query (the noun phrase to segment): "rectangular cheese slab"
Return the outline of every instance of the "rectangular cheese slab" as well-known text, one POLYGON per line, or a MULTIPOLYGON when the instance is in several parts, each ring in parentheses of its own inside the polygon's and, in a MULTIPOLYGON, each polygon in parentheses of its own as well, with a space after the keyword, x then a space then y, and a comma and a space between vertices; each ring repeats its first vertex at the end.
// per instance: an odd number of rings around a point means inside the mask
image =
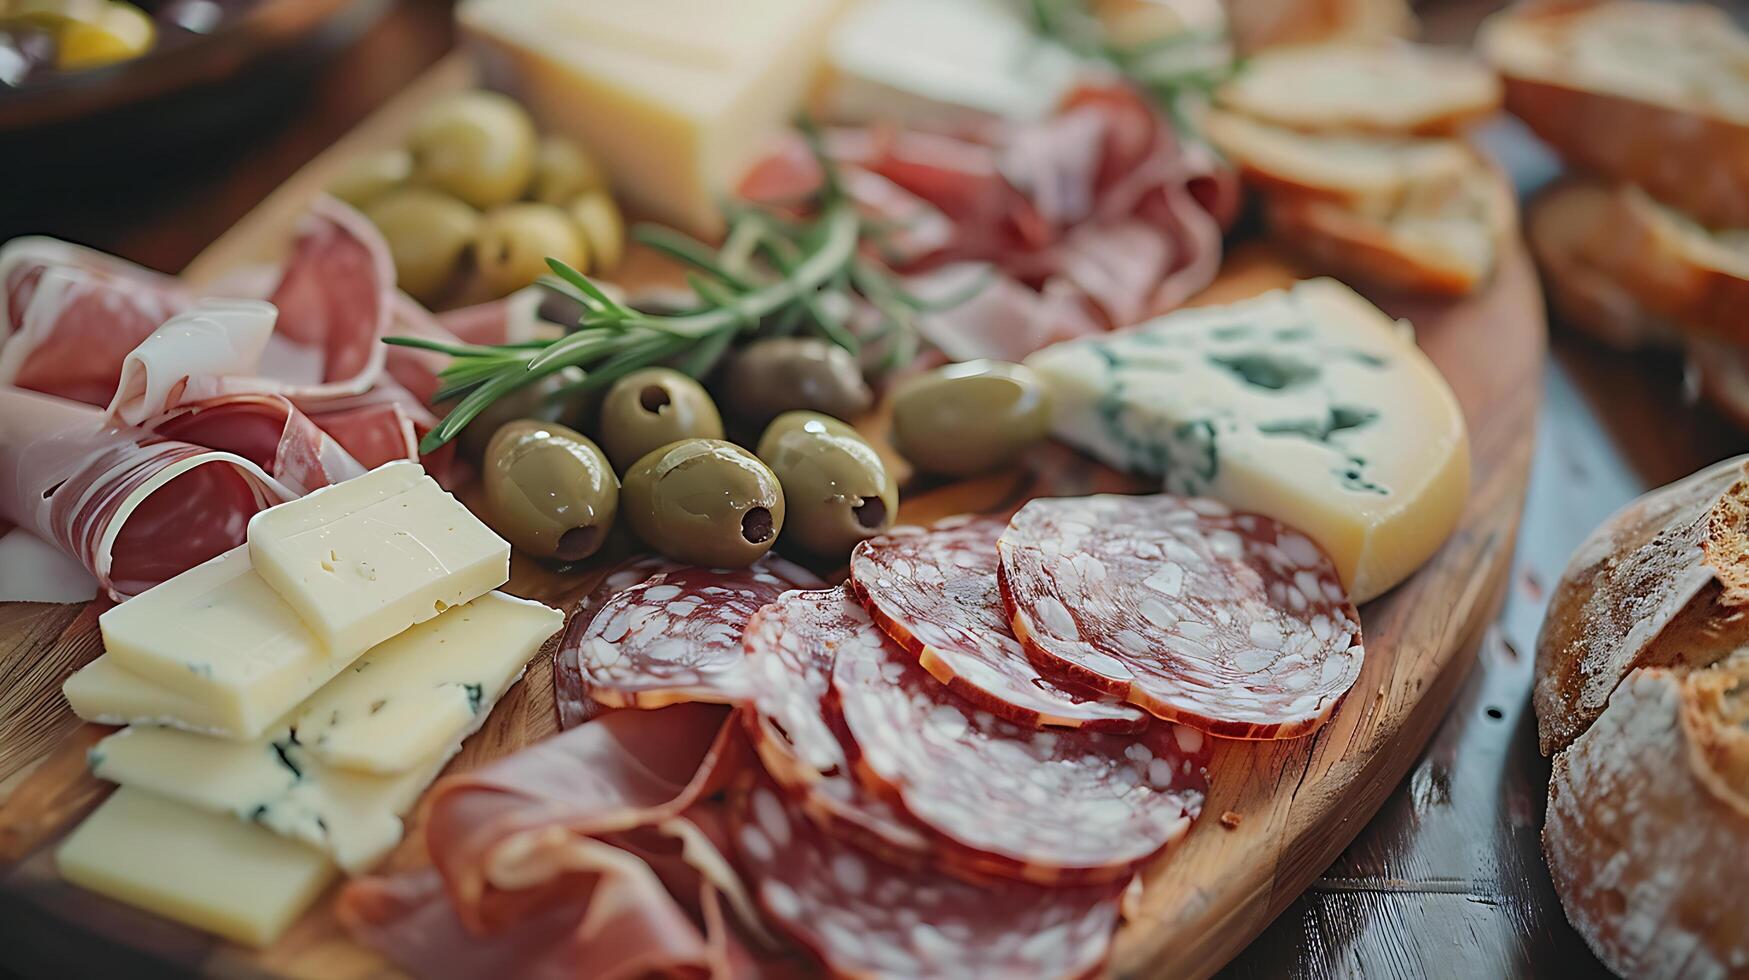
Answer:
POLYGON ((1044 378, 1053 396, 1053 428, 1058 437, 1121 469, 1162 477, 1168 493, 1209 497, 1283 521, 1308 534, 1331 556, 1356 603, 1384 593, 1425 562, 1451 533, 1469 492, 1469 456, 1466 426, 1456 398, 1437 370, 1394 321, 1334 279, 1315 279, 1231 305, 1182 310, 1138 326, 1046 348, 1025 361, 1044 378))
POLYGON ((330 649, 264 579, 254 573, 248 546, 237 547, 105 612, 99 618, 106 654, 114 664, 204 706, 203 716, 216 720, 216 727, 248 738, 258 734, 325 683, 367 648, 330 649))
POLYGON ((74 713, 87 722, 109 725, 135 724, 174 727, 220 738, 252 738, 260 731, 245 733, 235 727, 235 720, 206 702, 161 686, 118 665, 111 655, 104 653, 65 680, 62 691, 74 713))
POLYGON ((458 25, 482 64, 488 83, 513 94, 533 113, 543 132, 557 132, 577 140, 606 166, 615 189, 638 211, 702 237, 723 231, 720 202, 775 135, 783 132, 803 104, 819 64, 825 36, 842 0, 566 0, 466 0, 457 9, 458 25))
POLYGON ((314 902, 335 876, 335 866, 320 852, 257 827, 137 790, 118 789, 68 837, 56 854, 61 877, 80 887, 243 944, 259 947, 271 944, 314 902))
POLYGON ((399 461, 254 515, 247 530, 249 555, 255 570, 337 656, 359 653, 449 608, 473 600, 508 581, 509 545, 412 462, 399 461))
POLYGON ((546 640, 564 625, 564 613, 538 603, 493 591, 377 646, 301 706, 294 726, 300 746, 328 764, 354 770, 387 774, 411 771, 455 742, 507 689, 546 640))

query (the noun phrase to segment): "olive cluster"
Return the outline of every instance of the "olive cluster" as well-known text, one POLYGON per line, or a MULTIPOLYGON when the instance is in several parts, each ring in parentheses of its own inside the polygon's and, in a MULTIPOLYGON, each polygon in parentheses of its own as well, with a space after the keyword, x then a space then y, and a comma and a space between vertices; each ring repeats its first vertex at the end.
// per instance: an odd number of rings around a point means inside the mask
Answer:
POLYGON ((618 264, 624 250, 625 226, 602 167, 585 149, 562 137, 538 134, 531 116, 512 99, 494 92, 467 91, 436 102, 416 121, 404 145, 362 157, 329 186, 332 194, 361 209, 382 233, 394 258, 399 286, 429 306, 452 306, 495 298, 530 285, 547 272, 549 256, 583 272, 606 272, 618 264))

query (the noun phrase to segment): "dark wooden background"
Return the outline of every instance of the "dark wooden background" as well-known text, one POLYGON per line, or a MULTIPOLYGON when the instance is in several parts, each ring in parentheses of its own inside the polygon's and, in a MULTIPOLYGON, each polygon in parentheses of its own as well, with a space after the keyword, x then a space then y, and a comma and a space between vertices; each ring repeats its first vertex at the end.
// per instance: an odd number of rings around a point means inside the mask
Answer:
MULTIPOLYGON (((1586 532, 1638 493, 1749 447, 1749 439, 1683 397, 1681 363, 1670 357, 1607 353, 1555 325, 1546 371, 1537 451, 1507 604, 1452 712, 1408 777, 1335 864, 1224 972, 1231 978, 1605 976, 1563 917, 1538 848, 1549 765, 1538 753, 1528 699, 1532 650, 1547 591, 1586 532)), ((199 135, 199 118, 168 119, 161 145, 93 152, 77 167, 34 170, 28 185, 12 174, 0 198, 0 240, 24 233, 44 233, 81 241, 160 269, 177 270, 273 189, 440 56, 452 43, 448 4, 439 0, 398 0, 362 41, 313 67, 286 72, 230 95, 249 106, 243 122, 218 134, 199 135)), ((1559 169, 1523 130, 1505 121, 1485 134, 1526 194, 1559 169)), ((1433 0, 1421 9, 1428 37, 1461 43, 1494 0, 1433 0)), ((0 154, 18 162, 17 149, 0 140, 0 154)))

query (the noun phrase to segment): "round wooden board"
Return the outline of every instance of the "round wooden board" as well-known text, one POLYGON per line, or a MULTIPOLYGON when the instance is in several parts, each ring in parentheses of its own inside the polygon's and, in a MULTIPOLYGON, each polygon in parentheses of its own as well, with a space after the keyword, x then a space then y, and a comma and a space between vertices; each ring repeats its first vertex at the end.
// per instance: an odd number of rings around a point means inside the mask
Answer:
MULTIPOLYGON (((1453 386, 1470 426, 1473 459, 1472 494, 1459 528, 1433 560, 1403 585, 1361 610, 1368 654, 1360 680, 1327 726, 1311 738, 1273 743, 1223 743, 1211 765, 1211 792, 1202 818, 1184 841, 1147 871, 1137 917, 1120 932, 1111 970, 1123 976, 1205 976, 1219 969, 1336 858, 1403 776, 1443 716, 1501 602, 1530 466, 1545 340, 1542 300, 1527 257, 1515 247, 1486 291, 1458 303, 1380 300, 1388 311, 1413 321, 1420 343, 1453 386)), ((220 976, 310 976, 333 980, 394 975, 380 959, 349 942, 322 901, 273 947, 247 951, 66 885, 55 875, 51 845, 108 792, 85 771, 85 750, 108 729, 78 723, 59 696, 60 681, 99 652, 94 614, 79 608, 0 603, 0 675, 10 679, 0 701, 0 937, 22 972, 65 973, 71 964, 108 972, 191 971, 220 976)), ((328 182, 342 154, 391 141, 412 109, 471 78, 466 66, 451 60, 306 170, 189 267, 192 277, 209 278, 264 254, 310 194, 328 182)), ((1051 446, 1020 469, 953 484, 907 487, 900 519, 919 523, 962 512, 1001 510, 1031 496, 1151 489, 1061 447, 1051 446)), ((549 645, 451 765, 450 773, 478 766, 556 732, 549 645)), ((1268 246, 1251 245, 1229 256, 1220 278, 1197 302, 1228 302, 1287 284, 1305 273, 1268 246)), ((569 607, 594 585, 599 571, 559 573, 517 558, 509 591, 569 607)), ((416 826, 388 862, 391 868, 417 867, 426 861, 416 826)))

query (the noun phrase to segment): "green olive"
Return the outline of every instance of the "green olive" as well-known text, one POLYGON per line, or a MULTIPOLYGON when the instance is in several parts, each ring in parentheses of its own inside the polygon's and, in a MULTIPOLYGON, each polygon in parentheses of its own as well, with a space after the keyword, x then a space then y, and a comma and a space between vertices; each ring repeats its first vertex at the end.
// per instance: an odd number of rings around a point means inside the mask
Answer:
POLYGON ((364 213, 384 236, 395 264, 398 285, 417 299, 432 302, 451 285, 462 256, 482 225, 480 216, 468 205, 450 196, 424 188, 409 187, 390 191, 367 207, 364 213))
POLYGON ((554 422, 571 421, 566 404, 551 397, 562 388, 582 380, 584 375, 578 368, 568 368, 544 377, 532 384, 509 393, 495 400, 463 429, 457 440, 461 453, 468 459, 484 459, 491 438, 503 425, 519 420, 554 422))
POLYGON ((902 382, 893 393, 892 438, 895 446, 912 464, 925 471, 954 476, 972 475, 1012 463, 1049 433, 1051 405, 1048 390, 1031 370, 1019 364, 993 361, 973 361, 939 367, 902 382))
POLYGON ((604 191, 594 190, 583 193, 568 204, 567 210, 588 246, 593 266, 592 272, 599 274, 611 272, 622 259, 625 246, 625 229, 623 216, 614 200, 604 191))
POLYGON ((755 421, 765 421, 791 409, 816 411, 842 419, 852 419, 869 409, 873 398, 854 356, 842 347, 820 338, 777 338, 755 342, 734 355, 727 366, 724 381, 725 395, 734 413, 755 421))
POLYGON ((599 163, 576 143, 563 137, 548 136, 541 139, 536 153, 532 186, 529 191, 532 199, 546 204, 563 205, 585 192, 606 188, 606 176, 599 163))
POLYGON ((899 506, 897 484, 878 454, 849 424, 816 412, 792 411, 779 416, 768 426, 758 443, 757 455, 773 470, 782 485, 787 509, 786 537, 821 556, 843 558, 857 542, 890 529, 899 506))
POLYGON ((353 162, 328 188, 330 194, 357 208, 363 208, 389 191, 405 184, 410 179, 413 168, 413 158, 406 149, 398 148, 367 155, 353 162))
POLYGON ((532 119, 520 105, 502 94, 480 91, 459 93, 432 106, 415 124, 407 145, 414 158, 416 180, 451 194, 483 210, 519 199, 528 187, 535 168, 537 134, 532 119))
POLYGON ((631 528, 651 547, 678 561, 717 567, 746 566, 768 551, 783 529, 786 503, 779 479, 763 462, 739 446, 717 439, 691 438, 665 445, 640 458, 625 475, 622 498, 631 528))
POLYGON ((604 455, 588 438, 559 424, 525 419, 502 426, 489 442, 484 467, 484 490, 491 526, 522 551, 537 557, 577 562, 598 550, 611 528, 619 506, 620 486, 604 455))
POLYGON ((610 388, 601 406, 597 432, 607 454, 622 473, 652 450, 683 439, 723 439, 724 429, 717 407, 702 387, 686 374, 667 368, 646 368, 627 375, 610 388))
POLYGON ((475 262, 485 286, 496 295, 504 295, 530 285, 549 272, 548 257, 576 268, 586 268, 588 257, 585 244, 574 224, 562 210, 549 205, 534 203, 515 203, 496 208, 485 215, 474 245, 475 262))

